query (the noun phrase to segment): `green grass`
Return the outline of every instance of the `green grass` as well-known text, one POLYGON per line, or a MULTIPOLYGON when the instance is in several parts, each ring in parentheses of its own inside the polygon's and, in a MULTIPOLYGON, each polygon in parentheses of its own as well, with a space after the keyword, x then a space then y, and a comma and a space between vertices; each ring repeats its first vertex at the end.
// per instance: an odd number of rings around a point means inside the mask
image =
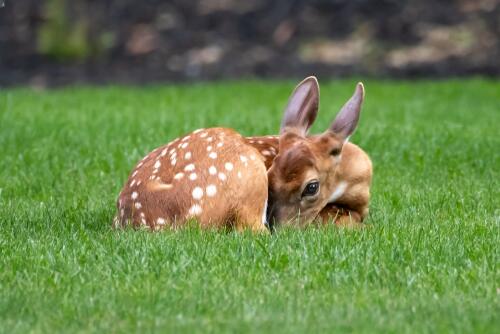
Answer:
MULTIPOLYGON (((175 330, 185 332, 381 332, 448 332, 495 333, 500 327, 500 204, 500 82, 478 79, 434 82, 365 81, 367 95, 360 125, 352 141, 361 145, 371 156, 375 167, 369 230, 355 231, 332 229, 282 230, 272 236, 202 231, 192 228, 176 232, 114 231, 110 229, 116 197, 134 163, 147 152, 177 136, 197 128, 218 125, 234 128, 246 135, 277 133, 283 107, 295 82, 244 82, 137 88, 72 88, 43 92, 20 89, 0 90, 0 333, 53 332, 142 332, 175 330)), ((320 114, 313 131, 323 131, 353 89, 354 80, 322 82, 320 114)))

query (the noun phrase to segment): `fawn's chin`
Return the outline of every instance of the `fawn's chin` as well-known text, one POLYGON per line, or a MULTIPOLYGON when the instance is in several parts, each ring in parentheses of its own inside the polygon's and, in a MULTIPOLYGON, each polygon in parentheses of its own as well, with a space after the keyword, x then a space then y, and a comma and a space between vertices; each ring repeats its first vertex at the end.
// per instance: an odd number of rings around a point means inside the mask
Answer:
POLYGON ((272 221, 274 226, 297 226, 299 227, 308 225, 309 222, 313 221, 317 214, 317 213, 313 212, 309 212, 299 213, 292 209, 289 213, 281 212, 273 212, 269 217, 268 221, 272 221))

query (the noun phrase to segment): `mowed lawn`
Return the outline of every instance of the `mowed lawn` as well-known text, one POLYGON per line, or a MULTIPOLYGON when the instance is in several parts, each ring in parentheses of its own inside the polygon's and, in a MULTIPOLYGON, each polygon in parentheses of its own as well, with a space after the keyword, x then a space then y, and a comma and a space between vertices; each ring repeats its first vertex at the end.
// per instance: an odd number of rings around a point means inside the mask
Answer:
MULTIPOLYGON (((258 81, 170 86, 71 88, 38 92, 27 89, 4 89, 0 91, 0 333, 55 332, 228 332, 359 332, 380 333, 449 332, 498 333, 500 326, 500 82, 486 79, 456 80, 448 81, 365 81, 366 99, 359 127, 352 139, 369 153, 374 164, 371 211, 366 223, 371 227, 357 232, 333 228, 283 229, 270 236, 206 231, 190 228, 175 232, 115 231, 110 228, 117 195, 133 165, 150 150, 196 128, 215 126, 231 127, 246 135, 278 133, 283 107, 296 82, 270 82, 258 81)), ((320 113, 312 132, 323 131, 352 93, 356 80, 321 82, 320 113)))

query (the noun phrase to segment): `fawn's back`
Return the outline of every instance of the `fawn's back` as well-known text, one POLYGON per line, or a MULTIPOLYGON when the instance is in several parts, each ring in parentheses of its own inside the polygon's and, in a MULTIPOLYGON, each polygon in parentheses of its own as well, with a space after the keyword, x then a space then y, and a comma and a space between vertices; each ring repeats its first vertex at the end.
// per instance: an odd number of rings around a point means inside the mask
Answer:
POLYGON ((195 219, 203 226, 233 226, 238 229, 249 228, 255 230, 263 230, 267 203, 267 176, 263 158, 256 149, 246 143, 243 137, 231 129, 219 128, 197 130, 156 149, 141 160, 131 173, 119 196, 117 204, 119 214, 115 219, 115 226, 123 226, 130 223, 134 226, 142 226, 158 230, 164 226, 179 226, 191 219, 195 219))

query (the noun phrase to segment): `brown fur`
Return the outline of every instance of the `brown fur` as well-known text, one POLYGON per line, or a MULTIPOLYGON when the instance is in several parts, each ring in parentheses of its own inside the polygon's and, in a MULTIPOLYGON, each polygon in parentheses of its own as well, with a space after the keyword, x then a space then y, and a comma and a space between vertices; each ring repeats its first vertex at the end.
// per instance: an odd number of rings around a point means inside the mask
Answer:
MULTIPOLYGON (((339 199, 332 203, 327 203, 323 209, 318 213, 317 220, 322 223, 326 223, 332 221, 339 225, 355 226, 363 221, 368 214, 370 195, 370 190, 372 175, 372 164, 370 159, 366 153, 357 145, 347 142, 342 149, 342 157, 337 169, 333 183, 333 188, 337 188, 341 181, 345 181, 348 185, 344 193, 339 199)), ((264 156, 266 168, 269 170, 273 163, 274 159, 279 151, 279 136, 256 136, 247 138, 247 142, 261 152, 266 151, 271 152, 273 148, 276 154, 264 156)), ((297 188, 302 181, 300 179, 290 186, 290 188, 297 188)))
POLYGON ((245 140, 233 130, 221 128, 198 130, 153 151, 137 164, 123 188, 117 202, 118 214, 115 224, 122 227, 129 223, 136 227, 142 226, 156 230, 165 227, 175 227, 183 225, 191 219, 195 219, 204 227, 233 227, 239 230, 248 228, 257 231, 266 230, 262 218, 266 203, 268 182, 264 160, 259 152, 251 146, 246 144, 245 140), (199 188, 199 196, 195 196, 195 188, 199 188), (214 153, 213 158, 209 155, 214 153))
POLYGON ((372 173, 372 164, 367 154, 356 145, 344 141, 355 130, 364 96, 363 86, 359 83, 353 96, 343 107, 329 129, 324 134, 306 137, 307 131, 316 117, 318 102, 310 100, 319 99, 319 89, 315 78, 306 78, 294 91, 285 112, 281 136, 248 137, 246 142, 259 150, 265 159, 265 163, 268 170, 270 207, 269 209, 270 219, 282 224, 299 221, 299 224, 307 224, 311 222, 325 223, 333 220, 336 224, 346 226, 358 226, 368 214, 372 173), (319 180, 320 190, 318 196, 301 198, 302 191, 309 180, 319 180), (339 196, 332 201, 331 196, 338 190, 339 196), (339 191, 345 186, 344 192, 339 191), (306 94, 303 90, 310 90, 306 94))

